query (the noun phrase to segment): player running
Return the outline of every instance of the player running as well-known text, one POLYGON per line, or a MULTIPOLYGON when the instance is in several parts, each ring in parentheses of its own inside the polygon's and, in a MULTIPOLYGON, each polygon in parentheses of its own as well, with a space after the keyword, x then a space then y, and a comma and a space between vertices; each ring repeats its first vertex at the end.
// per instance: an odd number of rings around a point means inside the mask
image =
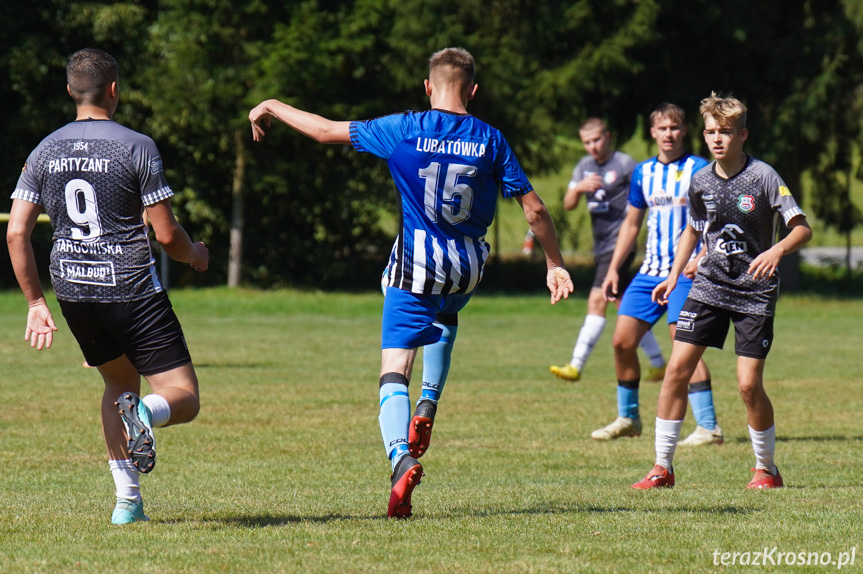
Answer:
POLYGON ((482 277, 489 246, 483 238, 493 218, 498 194, 519 201, 530 227, 546 252, 548 285, 552 304, 572 293, 573 285, 563 263, 550 215, 530 184, 502 133, 467 113, 467 103, 476 93, 474 57, 461 48, 448 48, 431 55, 425 88, 432 110, 396 114, 366 121, 333 121, 297 109, 276 100, 266 100, 249 112, 255 142, 261 140, 273 117, 321 143, 352 144, 359 152, 369 152, 387 161, 400 196, 402 226, 389 258, 382 326, 382 360, 379 389, 381 431, 386 453, 392 465, 391 490, 387 516, 405 518, 411 515, 411 495, 424 473, 418 458, 427 450, 438 399, 444 384, 457 331, 458 312, 466 305, 482 277), (424 347, 423 388, 412 422, 408 386, 418 347, 424 347))
POLYGON ((76 103, 77 119, 46 137, 29 156, 14 192, 7 237, 12 265, 29 307, 25 338, 38 350, 51 347, 56 326, 41 289, 30 238, 40 212, 45 209, 54 229, 50 266, 51 281, 62 312, 89 365, 97 368, 106 383, 101 405, 102 426, 117 497, 111 523, 120 524, 146 520, 138 475, 152 470, 156 460, 153 428, 192 421, 199 411, 198 383, 180 324, 156 274, 143 217, 145 207, 158 242, 171 257, 203 272, 208 268, 208 249, 201 243, 192 243, 173 215, 169 198, 174 194, 165 179, 160 154, 152 140, 112 121, 119 100, 118 68, 113 56, 89 47, 72 54, 67 66, 67 91, 76 103), (140 375, 146 378, 153 392, 140 399, 140 375))
POLYGON ((774 462, 775 440, 774 410, 762 384, 766 357, 773 343, 775 310, 779 287, 778 266, 782 257, 799 249, 811 239, 812 232, 789 189, 772 167, 744 153, 742 147, 748 136, 746 125, 747 108, 738 99, 712 94, 701 102, 700 110, 705 122, 704 138, 716 161, 694 175, 689 191, 690 209, 689 222, 680 240, 677 259, 667 278, 654 289, 653 298, 664 303, 674 291, 686 261, 702 235, 707 249, 681 314, 667 371, 660 393, 656 422, 655 465, 645 478, 632 486, 635 490, 674 486, 675 478, 672 461, 686 407, 686 386, 707 346, 723 348, 730 322, 734 324, 739 391, 746 407, 750 436, 756 459, 755 473, 748 485, 748 489, 766 489, 783 487, 783 480, 774 462), (777 244, 776 234, 780 214, 790 232, 777 244))
MULTIPOLYGON (((642 426, 639 410, 640 367, 637 355, 637 347, 644 334, 667 312, 668 332, 673 340, 680 311, 689 289, 696 265, 688 252, 681 261, 677 243, 687 221, 687 195, 692 175, 707 164, 706 160, 684 151, 686 129, 684 109, 664 102, 651 113, 651 134, 659 149, 657 156, 639 164, 634 171, 629 197, 630 209, 621 229, 608 272, 601 288, 609 300, 617 300, 621 289, 617 268, 635 245, 644 215, 648 213, 648 232, 644 262, 635 278, 626 289, 620 305, 613 340, 617 378, 618 417, 610 424, 591 433, 593 439, 602 441, 641 434, 642 426), (661 283, 678 260, 685 268, 679 285, 666 302, 658 303, 651 300, 651 294, 655 286, 661 283)), ((703 361, 699 361, 689 387, 689 397, 697 424, 696 430, 681 444, 694 445, 721 444, 725 438, 716 421, 709 370, 703 361)))

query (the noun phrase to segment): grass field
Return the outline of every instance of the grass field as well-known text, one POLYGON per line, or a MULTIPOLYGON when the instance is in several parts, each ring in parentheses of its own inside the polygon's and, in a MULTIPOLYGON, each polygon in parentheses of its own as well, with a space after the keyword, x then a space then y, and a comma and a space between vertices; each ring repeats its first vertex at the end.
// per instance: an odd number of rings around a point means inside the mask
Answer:
MULTIPOLYGON (((377 424, 380 295, 214 290, 172 292, 201 379, 202 413, 192 424, 158 431, 159 465, 141 483, 151 522, 115 528, 108 523, 114 496, 97 418, 101 384, 96 372, 81 367, 81 356, 63 321, 51 351, 33 352, 22 340, 27 305, 19 293, 0 293, 0 398, 0 572, 659 572, 716 571, 723 552, 791 552, 832 553, 832 560, 858 546, 851 572, 863 565, 861 410, 863 301, 787 296, 780 301, 776 343, 768 361, 767 384, 778 417, 777 457, 788 487, 771 493, 744 490, 754 461, 746 429, 744 409, 736 393, 733 351, 709 350, 719 420, 728 440, 724 446, 678 451, 675 463, 679 485, 672 491, 634 492, 628 487, 652 466, 652 427, 659 384, 641 387, 646 436, 605 444, 591 442, 589 432, 615 416, 610 323, 580 383, 566 383, 549 376, 547 365, 567 360, 586 305, 582 298, 551 307, 543 296, 477 296, 463 313, 453 365, 439 411, 431 448, 423 460, 426 476, 414 494, 414 517, 406 522, 385 520, 390 477, 377 424)), ((768 572, 836 571, 837 566, 769 565, 768 572)), ((689 415, 683 433, 694 428, 689 415)))

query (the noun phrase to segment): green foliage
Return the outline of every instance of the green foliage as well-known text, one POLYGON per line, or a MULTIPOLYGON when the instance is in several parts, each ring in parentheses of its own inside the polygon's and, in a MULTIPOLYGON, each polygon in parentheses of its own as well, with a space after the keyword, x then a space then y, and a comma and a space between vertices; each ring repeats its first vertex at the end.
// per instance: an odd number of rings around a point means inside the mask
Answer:
MULTIPOLYGON (((194 238, 206 241, 214 256, 210 273, 195 280, 221 282, 225 278, 234 180, 238 165, 245 164, 244 188, 246 232, 244 278, 257 285, 355 285, 373 281, 391 245, 396 199, 384 162, 348 148, 320 146, 280 125, 272 126, 263 144, 252 145, 247 119, 249 108, 271 96, 333 119, 364 119, 429 105, 421 87, 430 53, 447 46, 464 46, 477 57, 479 91, 469 110, 503 131, 531 178, 558 172, 574 161, 572 141, 580 122, 589 116, 605 117, 621 143, 643 133, 648 113, 661 101, 675 101, 689 112, 691 148, 705 156, 697 105, 710 91, 733 92, 750 106, 748 151, 774 165, 800 200, 804 171, 812 175, 811 213, 843 234, 861 223, 861 213, 848 190, 861 176, 863 53, 863 10, 855 0, 725 0, 579 0, 571 3, 534 0, 314 0, 287 1, 173 0, 130 2, 52 0, 31 5, 8 1, 0 4, 0 78, 0 96, 10 112, 0 120, 0 176, 6 190, 12 190, 22 162, 40 139, 73 117, 73 105, 63 90, 65 58, 73 51, 92 44, 116 55, 121 67, 120 122, 154 137, 162 153, 179 218, 194 238)), ((577 246, 582 229, 563 229, 567 242, 577 246)), ((2 199, 0 209, 7 212, 10 200, 2 199)))

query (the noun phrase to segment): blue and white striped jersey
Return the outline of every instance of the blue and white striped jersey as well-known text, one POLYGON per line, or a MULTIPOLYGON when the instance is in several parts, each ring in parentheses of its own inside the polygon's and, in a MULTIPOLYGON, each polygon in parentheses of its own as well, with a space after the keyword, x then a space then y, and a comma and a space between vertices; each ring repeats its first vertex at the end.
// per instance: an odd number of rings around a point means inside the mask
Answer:
POLYGON ((358 151, 371 153, 386 160, 400 196, 401 212, 400 232, 391 251, 386 285, 421 294, 443 294, 472 291, 480 281, 490 245, 483 239, 494 217, 498 192, 505 197, 516 197, 531 192, 532 188, 506 140, 499 131, 471 115, 431 110, 423 112, 407 112, 365 121, 350 122, 351 142, 358 151))
POLYGON ((648 231, 645 257, 639 273, 657 277, 666 277, 671 269, 680 237, 688 222, 688 191, 693 174, 708 164, 707 160, 690 154, 686 154, 677 160, 665 165, 655 157, 638 164, 633 173, 629 196, 629 204, 638 209, 648 209, 647 224, 648 231))

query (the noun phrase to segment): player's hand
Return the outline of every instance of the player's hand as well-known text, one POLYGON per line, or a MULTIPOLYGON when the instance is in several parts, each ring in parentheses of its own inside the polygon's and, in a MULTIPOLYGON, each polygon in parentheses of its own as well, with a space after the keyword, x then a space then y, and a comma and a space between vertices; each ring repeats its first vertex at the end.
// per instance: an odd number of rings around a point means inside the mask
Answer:
POLYGON ((249 119, 251 123, 253 140, 257 142, 261 141, 265 135, 262 125, 266 125, 269 129, 271 125, 272 114, 267 111, 267 101, 261 103, 250 111, 249 115, 249 119))
POLYGON ((676 287, 677 279, 673 279, 669 277, 656 286, 652 292, 651 300, 654 302, 665 306, 668 302, 668 297, 675 287, 676 287))
POLYGON ((616 270, 609 268, 600 288, 607 302, 611 302, 616 301, 618 297, 618 293, 619 275, 616 270))
POLYGON ((694 258, 689 261, 684 268, 683 273, 684 276, 690 279, 694 279, 697 271, 698 259, 694 258))
POLYGON ((51 347, 53 342, 53 332, 57 330, 51 313, 44 299, 40 299, 30 305, 28 312, 27 324, 24 339, 30 341, 31 347, 40 350, 51 347))
POLYGON ((555 266, 548 269, 547 276, 547 285, 551 295, 551 304, 553 305, 562 298, 567 299, 574 289, 574 286, 568 271, 561 267, 555 266))
POLYGON ((601 176, 595 173, 586 177, 580 181, 576 189, 580 192, 585 193, 593 193, 603 187, 603 181, 601 176))
POLYGON ((196 252, 196 260, 189 265, 194 271, 203 272, 208 269, 209 257, 209 251, 203 242, 199 242, 192 244, 196 252))
POLYGON ((776 245, 770 249, 760 254, 753 260, 748 269, 748 273, 752 275, 754 279, 764 278, 769 277, 775 274, 784 252, 780 246, 776 245))

